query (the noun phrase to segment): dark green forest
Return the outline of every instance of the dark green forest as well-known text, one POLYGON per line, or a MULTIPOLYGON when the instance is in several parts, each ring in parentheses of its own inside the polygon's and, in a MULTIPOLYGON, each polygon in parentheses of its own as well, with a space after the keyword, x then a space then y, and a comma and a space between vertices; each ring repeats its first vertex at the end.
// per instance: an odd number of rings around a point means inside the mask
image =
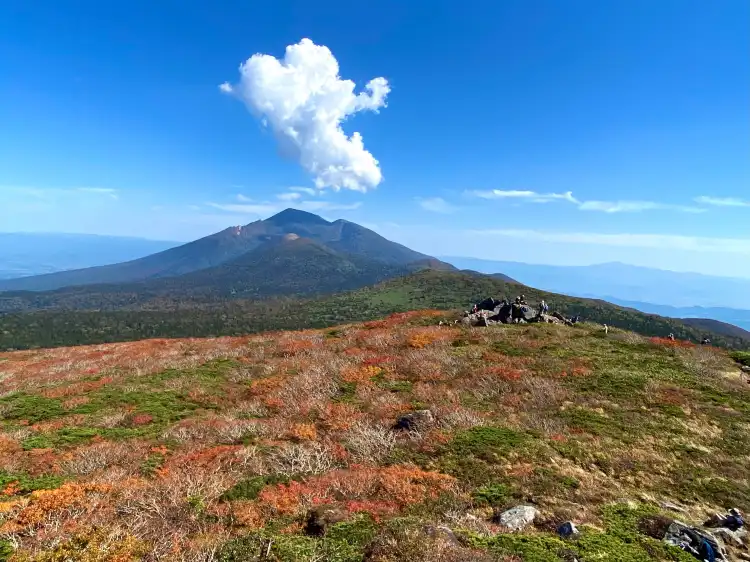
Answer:
POLYGON ((420 309, 439 309, 457 315, 472 304, 488 296, 512 298, 522 291, 532 303, 544 298, 553 310, 568 316, 580 315, 582 320, 606 324, 650 336, 666 336, 671 332, 678 338, 697 342, 706 335, 711 336, 712 344, 735 349, 749 349, 750 342, 742 338, 705 331, 676 320, 650 315, 597 300, 575 298, 544 292, 484 276, 441 271, 428 270, 355 291, 308 299, 282 298, 252 301, 239 299, 220 302, 208 302, 168 299, 149 303, 149 309, 105 310, 50 310, 0 315, 0 350, 23 349, 125 341, 156 337, 200 337, 243 334, 264 331, 330 327, 344 323, 376 319, 392 313, 420 309))

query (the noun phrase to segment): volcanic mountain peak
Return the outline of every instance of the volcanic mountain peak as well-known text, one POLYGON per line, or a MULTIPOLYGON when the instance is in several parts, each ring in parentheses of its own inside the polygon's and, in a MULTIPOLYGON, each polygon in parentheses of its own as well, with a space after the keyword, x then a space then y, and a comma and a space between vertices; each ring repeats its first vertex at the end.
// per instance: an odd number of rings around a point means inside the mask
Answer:
POLYGON ((279 226, 294 224, 317 225, 328 225, 332 224, 319 216, 308 212, 291 208, 288 208, 265 220, 267 222, 279 226))

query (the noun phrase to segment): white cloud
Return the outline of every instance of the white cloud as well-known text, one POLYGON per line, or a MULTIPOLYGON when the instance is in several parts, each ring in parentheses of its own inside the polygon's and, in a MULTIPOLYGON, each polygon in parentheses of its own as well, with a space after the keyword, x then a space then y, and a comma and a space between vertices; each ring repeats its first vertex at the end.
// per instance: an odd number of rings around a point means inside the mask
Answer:
POLYGON ((245 203, 252 202, 252 199, 242 194, 237 194, 238 195, 236 197, 237 201, 245 203))
POLYGON ((113 196, 116 196, 117 190, 110 188, 85 187, 80 187, 75 190, 79 192, 98 194, 113 196))
POLYGON ((249 203, 241 203, 237 204, 233 203, 228 204, 212 203, 206 203, 210 206, 228 212, 258 215, 272 214, 278 211, 278 206, 271 204, 265 204, 261 203, 257 204, 249 203))
POLYGON ((718 238, 660 234, 610 234, 583 232, 550 232, 520 229, 502 229, 500 230, 476 230, 466 231, 472 236, 497 237, 569 244, 586 244, 606 246, 683 250, 705 252, 716 252, 738 254, 750 254, 750 239, 736 238, 718 238))
POLYGON ((368 110, 375 111, 384 106, 390 87, 385 77, 376 78, 367 83, 364 92, 354 94, 355 82, 340 78, 338 61, 327 47, 316 45, 309 39, 302 39, 298 44, 288 45, 281 61, 270 55, 255 54, 240 66, 240 82, 235 85, 222 83, 219 90, 239 97, 252 112, 268 123, 286 151, 299 160, 302 167, 313 176, 317 188, 348 189, 363 192, 376 187, 383 179, 378 162, 364 147, 362 136, 356 131, 348 138, 341 126, 342 122, 359 111, 368 110))
MULTIPOLYGON (((277 213, 287 208, 288 201, 281 201, 277 202, 235 203, 207 203, 208 206, 228 212, 262 216, 269 216, 277 213)), ((346 211, 355 210, 361 207, 361 202, 357 202, 350 204, 343 204, 319 200, 317 201, 300 201, 293 203, 296 209, 312 212, 337 211, 346 211)))
POLYGON ((521 199, 536 203, 544 203, 561 200, 573 203, 578 203, 570 191, 563 193, 539 193, 534 191, 524 190, 504 190, 492 189, 494 190, 482 191, 481 190, 468 192, 469 195, 485 199, 521 199))
POLYGON ((278 200, 285 201, 294 201, 299 199, 303 196, 300 193, 296 192, 286 192, 288 193, 283 193, 279 194, 276 196, 278 200))
POLYGON ((428 211, 444 214, 448 214, 453 212, 457 209, 452 205, 448 203, 443 199, 439 197, 434 197, 432 198, 417 199, 419 205, 424 209, 428 211))
POLYGON ((586 201, 579 204, 579 209, 585 211, 595 211, 609 213, 634 212, 639 212, 649 210, 670 210, 691 213, 698 213, 705 212, 705 209, 687 206, 666 204, 648 201, 586 201))
POLYGON ((292 187, 288 189, 295 192, 304 193, 311 196, 319 195, 321 191, 318 191, 312 188, 306 187, 292 187))
POLYGON ((699 196, 694 199, 694 201, 701 204, 724 207, 750 207, 750 201, 743 200, 738 198, 730 197, 721 198, 709 196, 699 196))
POLYGON ((74 198, 81 199, 88 195, 95 197, 106 197, 112 199, 118 199, 118 190, 110 188, 87 187, 67 188, 59 188, 55 187, 47 188, 43 188, 20 186, 0 186, 0 192, 4 191, 41 200, 46 200, 48 201, 63 198, 74 198))
POLYGON ((361 202, 357 202, 350 204, 341 204, 323 201, 303 201, 295 205, 296 208, 312 212, 325 211, 346 211, 355 210, 361 207, 362 203, 361 202))
POLYGON ((705 209, 697 207, 662 203, 650 201, 581 201, 575 198, 571 191, 563 193, 540 193, 528 190, 495 190, 485 191, 468 191, 468 195, 485 199, 504 200, 518 200, 536 203, 548 203, 556 201, 564 201, 574 204, 581 210, 609 213, 638 212, 649 210, 669 210, 681 212, 696 213, 705 212, 705 209))

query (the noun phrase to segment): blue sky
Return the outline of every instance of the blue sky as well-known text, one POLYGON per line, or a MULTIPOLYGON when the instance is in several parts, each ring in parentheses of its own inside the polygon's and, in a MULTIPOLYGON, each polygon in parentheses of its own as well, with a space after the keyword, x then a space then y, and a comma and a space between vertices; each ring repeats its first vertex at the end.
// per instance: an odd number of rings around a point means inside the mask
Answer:
POLYGON ((750 276, 750 2, 743 0, 534 0, 501 1, 265 2, 132 1, 7 0, 0 9, 0 231, 55 231, 129 235, 185 241, 236 224, 246 224, 290 205, 358 222, 426 253, 579 265, 614 260, 657 267, 750 276))

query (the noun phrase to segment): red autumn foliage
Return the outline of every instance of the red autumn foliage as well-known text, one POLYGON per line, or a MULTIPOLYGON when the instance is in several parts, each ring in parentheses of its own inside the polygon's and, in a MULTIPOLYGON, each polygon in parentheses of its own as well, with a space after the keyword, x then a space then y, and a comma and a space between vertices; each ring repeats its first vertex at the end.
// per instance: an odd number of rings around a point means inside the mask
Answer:
POLYGON ((520 380, 523 374, 521 370, 504 366, 494 366, 488 368, 487 372, 491 375, 505 381, 515 381, 520 380))
MULTIPOLYGON (((414 466, 399 466, 377 467, 358 465, 353 465, 347 470, 334 470, 319 476, 311 477, 303 483, 294 481, 264 488, 258 496, 259 503, 274 513, 287 515, 296 513, 306 504, 318 504, 338 500, 365 502, 371 501, 384 502, 399 510, 437 496, 452 488, 454 479, 447 475, 426 471, 414 466)), ((359 503, 359 508, 367 504, 359 503)))
POLYGON ((139 426, 146 425, 150 424, 153 420, 153 416, 146 414, 138 414, 133 416, 130 420, 130 425, 135 426, 139 426))
POLYGON ((697 345, 688 341, 675 339, 674 341, 669 338, 659 337, 651 337, 650 342, 655 345, 667 347, 678 348, 693 348, 697 345))

